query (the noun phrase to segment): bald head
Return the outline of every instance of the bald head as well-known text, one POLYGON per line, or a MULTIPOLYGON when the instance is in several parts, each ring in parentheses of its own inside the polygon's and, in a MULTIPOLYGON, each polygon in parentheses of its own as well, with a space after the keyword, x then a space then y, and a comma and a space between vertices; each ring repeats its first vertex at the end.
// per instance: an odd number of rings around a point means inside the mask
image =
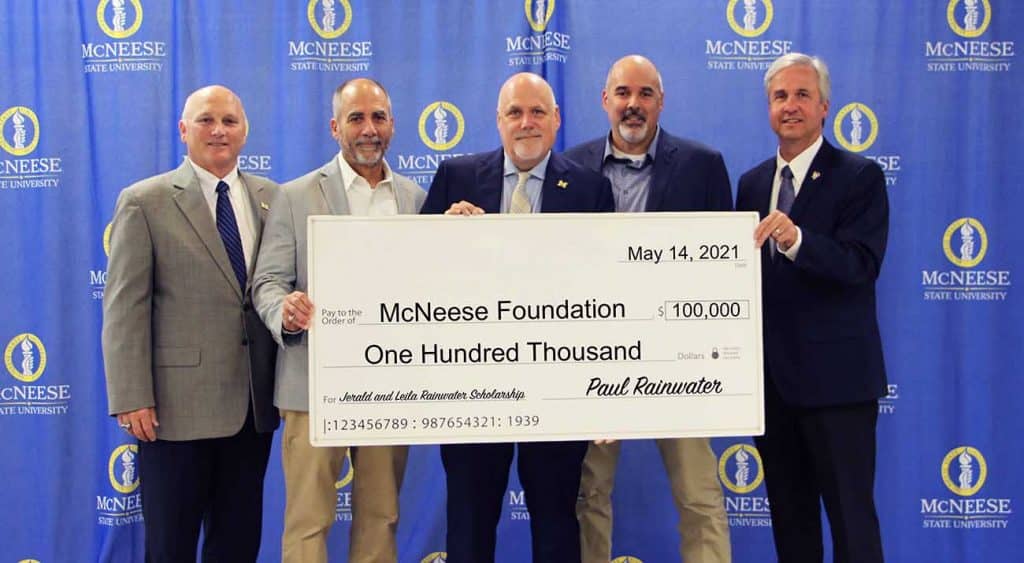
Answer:
POLYGON ((653 63, 645 57, 638 55, 630 55, 620 59, 613 64, 608 74, 605 87, 602 93, 602 105, 608 116, 611 129, 612 144, 622 152, 637 155, 646 152, 658 131, 658 119, 663 108, 664 92, 661 77, 653 63))
POLYGON ((544 101, 552 108, 557 107, 553 90, 544 78, 534 73, 526 72, 522 72, 514 75, 507 79, 499 91, 498 106, 499 113, 501 112, 503 105, 507 103, 508 98, 516 93, 528 90, 540 93, 545 99, 544 101))
POLYGON ((606 78, 605 89, 610 89, 613 81, 624 73, 637 72, 647 75, 652 81, 656 83, 659 94, 664 94, 663 81, 653 62, 641 55, 628 55, 618 60, 612 65, 606 78))
POLYGON ((179 123, 179 130, 182 141, 187 146, 188 155, 192 162, 220 178, 224 177, 237 166, 237 159, 246 140, 248 125, 242 102, 236 94, 226 87, 215 85, 201 88, 187 97, 179 123))
POLYGON ((391 114, 391 103, 389 95, 383 85, 377 81, 370 78, 355 78, 344 82, 336 88, 332 100, 332 114, 336 119, 341 113, 346 100, 350 100, 355 97, 368 95, 385 101, 388 113, 391 114))
POLYGON ((557 131, 560 126, 560 113, 550 86, 541 76, 531 73, 519 73, 509 78, 501 88, 498 99, 497 114, 497 124, 505 153, 520 171, 530 170, 538 164, 546 157, 554 143, 557 131))
POLYGON ((233 91, 226 87, 221 85, 210 85, 198 89, 191 93, 186 99, 182 111, 181 120, 189 119, 194 116, 197 109, 210 99, 216 99, 231 102, 237 105, 238 112, 240 113, 247 129, 248 127, 247 119, 241 99, 233 91))

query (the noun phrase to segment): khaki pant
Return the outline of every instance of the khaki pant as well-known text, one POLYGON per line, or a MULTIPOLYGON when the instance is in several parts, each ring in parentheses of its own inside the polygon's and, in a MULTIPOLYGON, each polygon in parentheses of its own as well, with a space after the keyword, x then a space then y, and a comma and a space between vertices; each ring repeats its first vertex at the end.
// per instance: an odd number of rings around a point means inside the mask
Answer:
MULTIPOLYGON (((326 542, 328 533, 335 520, 337 496, 335 486, 349 447, 317 448, 310 445, 308 412, 281 411, 285 426, 282 439, 282 460, 286 491, 286 502, 282 540, 282 561, 286 563, 324 563, 328 561, 326 542)), ((394 563, 397 559, 395 533, 399 518, 398 493, 400 489, 408 454, 408 446, 353 447, 354 475, 352 505, 353 520, 350 532, 349 563, 394 563)))
MULTIPOLYGON (((731 561, 730 537, 722 490, 717 474, 717 460, 707 438, 657 439, 656 442, 671 484, 674 501, 680 516, 679 531, 681 536, 680 553, 685 563, 727 563, 731 561)), ((584 563, 607 563, 611 556, 612 511, 611 496, 621 442, 599 445, 591 444, 584 460, 577 514, 580 524, 582 559, 584 563)))

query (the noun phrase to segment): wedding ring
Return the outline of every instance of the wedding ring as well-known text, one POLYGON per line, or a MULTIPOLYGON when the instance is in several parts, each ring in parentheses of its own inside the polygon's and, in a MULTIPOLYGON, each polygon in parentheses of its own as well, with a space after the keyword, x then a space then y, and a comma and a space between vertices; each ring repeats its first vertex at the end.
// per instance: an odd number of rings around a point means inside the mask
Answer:
POLYGON ((132 426, 130 422, 125 422, 123 423, 119 423, 119 426, 122 428, 127 430, 131 428, 131 426, 132 426))

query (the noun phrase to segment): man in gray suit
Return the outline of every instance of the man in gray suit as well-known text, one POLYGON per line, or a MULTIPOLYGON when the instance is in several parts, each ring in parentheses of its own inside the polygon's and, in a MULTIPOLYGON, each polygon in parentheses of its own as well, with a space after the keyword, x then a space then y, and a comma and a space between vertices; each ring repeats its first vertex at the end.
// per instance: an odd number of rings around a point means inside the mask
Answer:
POLYGON ((176 170, 147 179, 126 188, 118 198, 111 233, 102 340, 110 411, 122 428, 139 440, 139 467, 146 534, 146 560, 152 562, 195 560, 200 524, 204 532, 203 561, 256 561, 260 542, 263 480, 276 420, 266 390, 271 366, 266 365, 269 337, 258 323, 247 323, 249 274, 259 247, 263 216, 279 187, 270 181, 237 171, 237 159, 247 137, 248 123, 240 98, 223 86, 209 86, 192 93, 186 100, 179 125, 180 137, 187 147, 188 157, 176 170))
MULTIPOLYGON (((381 84, 369 79, 353 79, 336 88, 332 102, 331 134, 339 142, 340 153, 319 168, 284 185, 269 216, 255 274, 254 305, 279 345, 275 399, 285 424, 281 448, 286 488, 286 502, 281 558, 286 562, 327 562, 326 538, 335 518, 336 494, 334 485, 343 464, 348 447, 313 448, 310 443, 309 428, 307 331, 314 317, 314 307, 307 294, 306 218, 310 215, 359 215, 374 216, 418 213, 426 193, 410 180, 393 172, 383 158, 395 128, 389 98, 381 84)), ((407 446, 353 448, 354 481, 353 514, 348 562, 396 562, 395 533, 398 521, 398 495, 408 454, 407 446)), ((356 271, 351 275, 374 275, 356 271)))

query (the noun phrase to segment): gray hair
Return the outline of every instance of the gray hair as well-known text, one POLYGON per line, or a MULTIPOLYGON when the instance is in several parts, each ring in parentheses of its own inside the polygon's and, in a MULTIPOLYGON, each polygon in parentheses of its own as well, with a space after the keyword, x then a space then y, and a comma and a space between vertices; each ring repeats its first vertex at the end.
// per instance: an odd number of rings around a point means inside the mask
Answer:
POLYGON ((764 86, 766 94, 770 95, 769 86, 772 79, 781 71, 792 66, 806 66, 814 69, 817 74, 819 91, 824 102, 830 102, 831 87, 829 70, 824 61, 817 57, 797 52, 792 52, 775 59, 764 75, 764 86))

